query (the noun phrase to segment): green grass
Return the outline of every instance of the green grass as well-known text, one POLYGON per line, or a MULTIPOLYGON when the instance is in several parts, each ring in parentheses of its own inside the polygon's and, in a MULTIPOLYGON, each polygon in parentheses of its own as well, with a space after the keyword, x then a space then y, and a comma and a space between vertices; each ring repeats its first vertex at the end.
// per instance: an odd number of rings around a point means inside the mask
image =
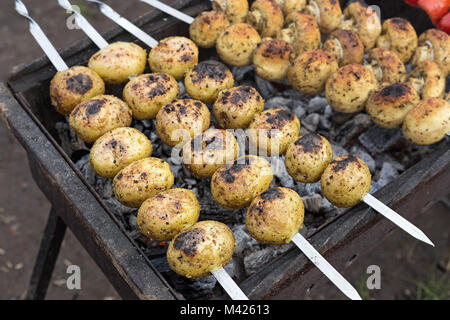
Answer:
POLYGON ((448 278, 448 273, 444 274, 438 278, 434 270, 430 274, 426 282, 416 282, 417 287, 416 296, 417 300, 448 300, 450 297, 449 292, 450 294, 450 282, 448 278))
POLYGON ((370 291, 367 287, 367 278, 369 277, 364 277, 360 280, 359 285, 358 292, 363 300, 374 300, 374 298, 370 295, 370 291))

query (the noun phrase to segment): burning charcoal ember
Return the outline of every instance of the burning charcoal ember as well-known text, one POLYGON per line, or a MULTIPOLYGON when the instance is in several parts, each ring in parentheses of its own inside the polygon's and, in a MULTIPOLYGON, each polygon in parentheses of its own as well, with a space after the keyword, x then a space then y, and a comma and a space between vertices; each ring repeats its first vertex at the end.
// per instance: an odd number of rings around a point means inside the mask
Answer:
POLYGON ((314 194, 312 195, 303 197, 302 199, 305 207, 305 210, 312 213, 316 214, 319 213, 322 205, 322 196, 318 194, 314 194))
POLYGON ((366 163, 371 173, 374 174, 376 169, 376 163, 374 159, 364 150, 360 147, 355 145, 350 149, 350 153, 355 155, 357 156, 366 163))
POLYGON ((264 80, 255 74, 255 80, 257 88, 256 88, 263 98, 266 100, 270 99, 272 97, 276 94, 278 90, 273 86, 271 82, 264 80))
POLYGON ((228 264, 224 267, 225 271, 229 274, 229 276, 233 278, 237 276, 238 271, 237 268, 238 270, 237 264, 233 258, 232 257, 228 264))
POLYGON ((265 101, 264 107, 266 108, 264 109, 277 108, 282 108, 288 110, 290 110, 292 105, 292 100, 288 98, 286 98, 279 96, 275 96, 277 97, 270 98, 269 100, 265 101))
POLYGON ((264 245, 258 245, 250 250, 253 250, 244 257, 244 268, 247 275, 253 274, 257 272, 267 264, 277 257, 286 252, 294 246, 292 242, 282 245, 278 246, 264 245))
POLYGON ((84 141, 76 135, 74 131, 70 127, 68 123, 64 122, 58 122, 55 124, 55 128, 57 131, 58 136, 61 142, 61 146, 64 151, 68 154, 73 154, 78 151, 82 150, 89 151, 89 150, 86 146, 84 141))
POLYGON ((128 214, 133 212, 137 210, 136 209, 124 206, 113 197, 112 197, 108 199, 104 199, 103 201, 110 211, 114 214, 118 216, 123 216, 124 214, 128 214))
POLYGON ((338 145, 331 143, 332 148, 333 152, 333 158, 335 158, 342 155, 346 155, 350 153, 344 148, 338 145))
POLYGON ((279 157, 274 157, 270 159, 271 165, 274 172, 274 176, 276 177, 279 182, 279 185, 284 186, 282 187, 293 188, 295 184, 295 183, 293 179, 289 174, 287 171, 285 164, 285 156, 281 156, 279 157))
POLYGON ((89 161, 89 155, 86 155, 77 161, 75 165, 79 169, 81 173, 90 185, 94 185, 96 181, 97 176, 93 170, 91 165, 89 161))
POLYGON ((166 257, 162 257, 160 258, 152 259, 151 262, 158 272, 165 273, 170 272, 171 270, 170 268, 166 257))
POLYGON ((305 127, 310 131, 312 132, 316 132, 319 124, 320 119, 320 115, 316 113, 311 113, 303 119, 302 124, 305 127))
POLYGON ((293 104, 292 109, 294 113, 299 119, 303 119, 306 114, 305 105, 300 101, 294 101, 293 104))
POLYGON ((355 139, 363 132, 372 125, 370 118, 367 114, 360 113, 355 116, 350 120, 348 121, 338 129, 337 133, 334 139, 339 145, 344 146, 354 139, 355 139))
POLYGON ((312 98, 309 102, 307 109, 308 112, 311 113, 323 113, 328 103, 327 99, 319 96, 312 98))
POLYGON ((386 185, 390 182, 397 178, 399 174, 397 170, 392 164, 388 162, 384 162, 380 171, 378 175, 377 184, 381 187, 385 186, 386 185))
POLYGON ((233 67, 231 71, 236 82, 239 82, 243 80, 247 74, 251 73, 254 70, 253 65, 247 65, 249 66, 239 67, 233 67))
POLYGON ((246 229, 245 225, 236 225, 232 230, 236 241, 236 245, 235 254, 240 255, 246 249, 257 244, 257 241, 252 238, 248 233, 246 229))
POLYGON ((362 145, 373 155, 384 152, 399 143, 402 138, 401 130, 397 129, 387 129, 381 128, 377 126, 373 126, 368 130, 359 136, 359 140, 362 145))
POLYGON ((325 130, 325 132, 326 132, 331 129, 332 123, 329 119, 330 118, 323 115, 320 115, 319 120, 318 129, 321 130, 325 130))
POLYGON ((207 297, 212 295, 212 292, 217 283, 217 281, 213 275, 199 278, 188 278, 179 276, 172 271, 167 273, 169 282, 175 290, 179 291, 186 299, 203 299, 207 297))
POLYGON ((405 165, 404 165, 396 160, 391 156, 387 154, 381 154, 376 157, 376 167, 381 169, 384 163, 387 162, 391 164, 397 171, 401 172, 405 171, 405 165))

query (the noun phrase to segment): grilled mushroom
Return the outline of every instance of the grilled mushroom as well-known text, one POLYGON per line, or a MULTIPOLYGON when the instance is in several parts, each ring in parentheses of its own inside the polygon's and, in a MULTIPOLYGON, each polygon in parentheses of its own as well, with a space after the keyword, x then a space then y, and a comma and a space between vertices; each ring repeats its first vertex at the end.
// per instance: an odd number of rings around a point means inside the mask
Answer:
POLYGON ((356 33, 350 30, 335 30, 329 35, 328 39, 324 43, 322 49, 334 55, 338 62, 341 67, 346 65, 355 63, 358 64, 362 64, 364 60, 364 46, 359 37, 356 33))
POLYGON ((446 134, 450 132, 450 104, 448 101, 438 98, 429 98, 423 100, 408 113, 403 123, 402 131, 405 137, 414 143, 420 145, 429 145, 437 142, 443 139, 446 134))
POLYGON ((213 10, 220 11, 224 12, 227 16, 228 20, 233 24, 240 23, 244 22, 248 13, 249 7, 247 0, 212 0, 212 6, 213 10))
POLYGON ((257 112, 261 112, 264 108, 264 100, 254 87, 244 85, 222 91, 213 106, 213 113, 217 122, 222 128, 231 129, 246 128, 257 112))
POLYGON ((167 145, 173 147, 179 144, 183 144, 197 135, 200 134, 210 127, 210 113, 207 106, 203 103, 199 101, 191 99, 177 99, 160 109, 156 117, 156 132, 162 141, 167 145))
POLYGON ((218 169, 213 175, 211 181, 211 191, 213 199, 219 204, 225 208, 232 209, 239 209, 248 206, 254 198, 268 189, 273 179, 273 172, 269 163, 263 158, 251 155, 247 155, 239 158, 230 164, 226 164, 218 169))
POLYGON ((247 22, 251 25, 260 33, 261 37, 273 37, 280 31, 283 26, 284 20, 283 13, 280 7, 275 0, 255 0, 251 6, 251 10, 248 14, 247 18, 247 22))
POLYGON ((191 226, 197 222, 200 212, 200 205, 196 195, 193 191, 186 189, 174 188, 169 190, 161 192, 156 195, 145 200, 140 207, 137 216, 137 225, 141 233, 152 240, 161 241, 166 241, 171 240, 181 231, 186 228, 191 226))
POLYGON ((293 236, 302 228, 304 215, 304 206, 301 197, 292 189, 280 187, 276 187, 266 191, 254 199, 248 209, 246 216, 246 225, 247 229, 253 238, 260 242, 267 244, 280 245, 290 242, 293 236))
POLYGON ((338 68, 338 64, 336 58, 324 50, 315 50, 306 52, 296 58, 291 66, 288 70, 288 79, 293 88, 300 92, 307 94, 314 95, 321 93, 324 90, 325 84, 329 76, 335 72, 338 68))
POLYGON ((305 183, 312 183, 318 181, 326 167, 329 165, 333 157, 333 153, 331 145, 323 136, 315 133, 309 133, 297 139, 289 145, 286 154, 285 162, 288 173, 297 181, 305 183))
POLYGON ((154 119, 159 110, 164 106, 177 98, 179 94, 179 86, 175 79, 170 75, 162 73, 153 73, 151 74, 144 74, 134 78, 128 82, 123 91, 123 97, 133 111, 133 117, 139 120, 150 119, 154 119))
POLYGON ((309 51, 314 50, 319 48, 321 44, 321 34, 317 23, 311 15, 301 12, 294 12, 286 17, 285 25, 286 27, 279 32, 277 36, 280 39, 292 44, 294 48, 295 55, 297 56, 309 51))
POLYGON ((368 167, 359 157, 352 155, 344 155, 336 158, 330 163, 321 176, 321 190, 323 195, 333 204, 338 207, 351 207, 361 202, 363 198, 369 191, 371 187, 371 175, 368 167))
POLYGON ((121 127, 108 132, 96 140, 90 152, 90 162, 94 171, 99 175, 106 178, 113 178, 117 173, 128 165, 133 162, 150 156, 152 152, 152 146, 151 142, 143 133, 136 129, 127 127, 121 127))
POLYGON ((225 30, 217 40, 216 45, 217 52, 221 59, 226 63, 233 66, 243 66, 251 64, 253 53, 261 39, 258 33, 254 28, 247 24, 241 23, 232 25, 225 30))
POLYGON ((308 3, 305 8, 305 11, 313 16, 316 20, 322 32, 327 34, 333 32, 340 25, 342 18, 342 10, 339 1, 335 0, 308 0, 308 3))
POLYGON ((118 98, 110 95, 100 95, 79 104, 71 113, 69 117, 69 125, 77 134, 82 140, 89 143, 93 142, 107 132, 116 128, 130 126, 133 118, 132 111, 126 103, 118 98))
POLYGON ((372 95, 367 102, 366 109, 372 120, 379 126, 385 128, 394 128, 400 126, 408 113, 417 105, 420 100, 420 98, 413 86, 408 83, 397 83, 383 88, 372 95))
POLYGON ((211 272, 226 266, 231 258, 236 246, 236 244, 233 233, 228 226, 220 222, 205 220, 197 223, 177 234, 170 244, 167 251, 167 258, 170 268, 177 273, 188 278, 195 278, 208 276, 211 272))
POLYGON ((371 70, 377 79, 381 86, 391 85, 396 83, 405 81, 406 77, 406 70, 404 65, 400 58, 392 51, 387 49, 381 48, 374 48, 369 52, 368 61, 365 65, 365 67, 371 70))
POLYGON ((147 51, 136 44, 129 42, 115 42, 100 50, 91 57, 88 63, 88 67, 96 72, 106 83, 117 84, 128 81, 129 78, 143 73, 146 65, 147 51))
POLYGON ((306 7, 307 1, 308 0, 275 0, 281 8, 283 12, 285 17, 289 16, 291 13, 301 11, 306 7))
POLYGON ((375 45, 378 38, 381 33, 381 23, 379 18, 374 10, 358 1, 356 2, 352 2, 344 11, 344 20, 339 27, 339 29, 347 29, 356 32, 359 36, 364 45, 366 51, 372 49, 375 45))
POLYGON ((189 70, 198 63, 198 48, 194 42, 188 38, 176 36, 172 36, 161 40, 156 47, 151 50, 149 56, 149 64, 152 71, 156 73, 165 73, 171 75, 177 80, 182 79, 189 70))
POLYGON ((101 77, 95 72, 87 67, 79 66, 75 66, 66 70, 58 72, 56 74, 50 82, 50 92, 51 102, 58 112, 64 115, 70 114, 73 109, 80 103, 95 96, 104 94, 105 90, 105 85, 101 77))
POLYGON ((224 12, 218 11, 206 11, 199 14, 192 23, 189 28, 190 38, 200 47, 205 48, 209 48, 214 47, 217 39, 220 35, 230 24, 228 19, 224 12))
POLYGON ((288 69, 290 65, 290 61, 293 54, 293 49, 292 45, 282 40, 272 39, 261 42, 255 50, 253 56, 253 63, 255 71, 260 78, 270 81, 282 80, 286 78, 288 69))
POLYGON ((450 36, 444 32, 440 30, 436 29, 429 29, 420 35, 419 40, 419 44, 414 55, 412 60, 412 64, 416 66, 421 62, 427 60, 431 60, 437 63, 441 69, 442 73, 446 76, 450 73, 450 36))
POLYGON ((394 18, 388 19, 383 23, 381 36, 377 40, 377 47, 391 50, 396 53, 403 63, 405 63, 409 61, 417 48, 418 40, 416 32, 414 28, 410 23, 410 22, 402 18, 394 18))
POLYGON ((190 172, 198 179, 211 177, 218 168, 227 163, 233 162, 238 157, 239 151, 239 146, 237 141, 231 132, 219 129, 211 129, 202 134, 199 135, 184 145, 182 150, 183 156, 183 162, 190 172))
POLYGON ((414 88, 422 99, 425 99, 433 97, 439 98, 443 98, 445 92, 446 80, 439 67, 436 63, 430 60, 425 60, 417 65, 417 66, 408 76, 408 81, 414 88))
POLYGON ((211 103, 215 101, 220 91, 228 89, 232 87, 234 83, 233 73, 222 63, 214 60, 210 60, 201 62, 190 70, 186 75, 184 82, 187 92, 191 98, 199 100, 205 103, 211 103))
POLYGON ((249 125, 249 139, 250 147, 257 147, 257 151, 261 154, 267 151, 267 155, 276 155, 283 154, 291 142, 297 138, 300 130, 300 122, 296 116, 292 112, 279 108, 272 108, 264 111, 256 115, 249 125))

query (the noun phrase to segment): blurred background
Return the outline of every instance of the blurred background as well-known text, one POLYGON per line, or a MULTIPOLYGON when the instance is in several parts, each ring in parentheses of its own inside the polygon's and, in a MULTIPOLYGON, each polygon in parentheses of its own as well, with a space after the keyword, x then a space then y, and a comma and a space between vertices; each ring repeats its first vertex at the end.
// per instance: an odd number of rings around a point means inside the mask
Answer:
MULTIPOLYGON (((423 214, 413 223, 419 226, 436 244, 435 249, 416 241, 398 229, 374 250, 361 255, 342 274, 357 288, 364 299, 450 299, 450 243, 449 234, 450 216, 449 197, 434 204, 427 208, 422 208, 423 214), (366 288, 367 267, 371 265, 378 265, 381 270, 381 290, 370 290, 366 288)), ((0 121, 0 299, 23 299, 26 291, 50 208, 49 204, 34 182, 29 171, 26 153, 0 121)), ((47 295, 47 299, 121 299, 114 289, 71 232, 67 230, 47 295), (68 290, 66 286, 66 266, 75 264, 81 267, 81 290, 68 290)), ((27 63, 41 56, 42 52, 28 31, 28 24, 16 14, 13 8, 13 1, 0 1, 0 80, 4 83, 16 65, 27 63)), ((68 16, 54 1, 42 0, 25 1, 31 14, 40 25, 57 48, 63 48, 85 37, 81 30, 69 30, 65 27, 68 16)), ((105 1, 126 17, 132 20, 151 11, 150 7, 137 1, 109 0, 105 1)), ((101 33, 115 26, 112 22, 99 14, 97 8, 83 1, 72 0, 72 4, 79 6, 82 12, 101 33)), ((340 299, 344 298, 331 283, 325 281, 305 295, 305 299, 340 299)))

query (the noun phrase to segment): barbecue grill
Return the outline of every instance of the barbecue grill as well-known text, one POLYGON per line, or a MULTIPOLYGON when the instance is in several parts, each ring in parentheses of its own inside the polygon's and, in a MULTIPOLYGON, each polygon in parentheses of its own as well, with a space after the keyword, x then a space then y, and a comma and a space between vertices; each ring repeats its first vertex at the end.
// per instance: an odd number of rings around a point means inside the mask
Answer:
MULTIPOLYGON (((164 253, 160 247, 144 250, 90 182, 76 164, 87 153, 81 149, 76 151, 62 137, 57 125, 67 120, 50 106, 49 83, 55 72, 54 68, 46 57, 42 57, 16 71, 5 84, 0 84, 0 118, 26 149, 33 177, 52 205, 27 298, 43 300, 65 231, 68 226, 101 269, 123 299, 182 299, 191 297, 181 293, 155 263, 154 257, 164 253)), ((329 262, 339 270, 349 266, 356 258, 377 245, 392 231, 398 229, 390 222, 365 205, 361 204, 349 210, 337 210, 306 234, 308 239, 329 262)), ((426 156, 412 164, 397 178, 377 191, 375 196, 409 220, 422 213, 419 209, 446 195, 450 186, 450 141, 448 137, 441 142, 426 149, 426 156)), ((314 267, 303 254, 293 248, 281 254, 254 273, 237 282, 250 299, 300 299, 307 290, 314 290, 314 285, 323 279, 319 270, 314 267)), ((137 19, 136 24, 158 40, 171 35, 188 35, 188 25, 156 11, 137 19)), ((418 34, 431 27, 425 15, 413 8, 403 6, 403 2, 366 1, 380 6, 383 20, 396 15, 411 20, 418 34)), ((83 40, 60 52, 68 65, 85 65, 89 58, 98 49, 88 40, 83 40)), ((209 2, 193 0, 174 0, 170 4, 192 16, 210 8, 209 2)), ((103 35, 109 41, 127 41, 139 43, 133 36, 118 27, 103 35)), ((200 50, 200 61, 215 55, 215 50, 200 50)), ((226 298, 222 291, 216 290, 209 293, 208 298, 226 298)), ((108 88, 109 92, 121 96, 121 87, 116 85, 108 88)))

